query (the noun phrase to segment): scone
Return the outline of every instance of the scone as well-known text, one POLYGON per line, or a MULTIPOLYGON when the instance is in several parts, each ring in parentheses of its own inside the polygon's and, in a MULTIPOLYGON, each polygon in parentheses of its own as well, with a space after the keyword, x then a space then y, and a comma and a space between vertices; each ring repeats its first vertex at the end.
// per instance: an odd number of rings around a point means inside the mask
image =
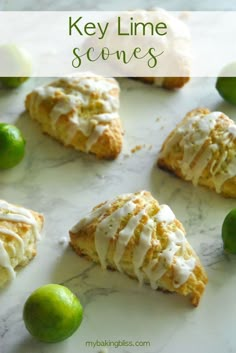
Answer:
POLYGON ((132 194, 125 194, 97 206, 84 218, 70 230, 71 245, 78 254, 100 264, 103 269, 110 268, 124 273, 142 282, 150 284, 153 289, 158 288, 190 297, 193 305, 197 306, 207 284, 207 277, 199 259, 185 237, 185 230, 167 205, 159 205, 158 201, 154 199, 148 191, 142 191, 132 194))
MULTIPOLYGON (((192 62, 191 37, 189 29, 187 25, 179 18, 173 15, 168 11, 161 8, 153 8, 151 13, 156 13, 156 22, 160 21, 167 24, 167 28, 168 34, 166 38, 162 36, 163 46, 162 50, 167 53, 167 60, 164 65, 166 66, 166 72, 167 74, 173 71, 175 72, 175 76, 151 77, 140 77, 139 79, 144 82, 150 84, 172 90, 182 88, 190 79, 192 62), (178 77, 178 73, 182 75, 178 77)), ((148 11, 146 11, 146 16, 148 19, 148 11)))
MULTIPOLYGON (((86 49, 91 46, 100 48, 105 47, 109 47, 110 52, 114 53, 117 51, 124 51, 127 55, 126 59, 131 57, 134 48, 139 48, 140 55, 138 51, 137 57, 145 56, 138 60, 133 58, 125 65, 114 56, 107 61, 106 65, 111 65, 116 73, 116 70, 120 76, 125 76, 143 81, 143 82, 168 89, 177 89, 182 87, 190 80, 192 61, 191 36, 188 26, 180 19, 168 11, 161 8, 153 8, 149 10, 139 9, 131 11, 122 12, 121 18, 120 31, 121 35, 117 35, 118 31, 117 16, 109 21, 109 30, 103 38, 98 43, 92 38, 86 43, 86 49), (156 25, 160 23, 165 23, 167 27, 166 30, 166 35, 159 35, 150 31, 150 23, 156 25), (151 48, 154 50, 152 55, 157 55, 157 63, 152 68, 148 65, 153 65, 153 61, 152 57, 145 53, 151 48), (133 34, 130 38, 131 27, 131 22, 133 34), (134 28, 137 23, 137 29, 134 28), (142 34, 145 30, 145 35, 142 34)), ((165 33, 164 29, 161 33, 165 33)))
POLYGON ((122 147, 122 129, 118 111, 119 109, 119 86, 116 80, 112 78, 105 78, 91 74, 84 73, 75 77, 62 78, 57 80, 46 86, 37 88, 26 97, 25 105, 32 119, 38 121, 43 131, 61 142, 66 146, 71 146, 78 150, 95 154, 98 158, 113 159, 119 155, 122 147))
POLYGON ((203 185, 227 197, 236 197, 236 124, 222 112, 211 112, 207 109, 196 109, 188 113, 184 118, 171 133, 164 142, 158 160, 158 166, 172 172, 179 177, 185 180, 190 181, 195 185, 203 185))
POLYGON ((40 233, 42 229, 44 220, 42 215, 36 212, 14 205, 7 203, 6 201, 0 200, 0 287, 4 286, 8 281, 15 278, 15 270, 21 267, 26 266, 31 259, 36 255, 36 242, 40 237, 40 233))
POLYGON ((171 90, 182 88, 190 79, 190 69, 189 71, 188 76, 178 77, 140 77, 137 79, 145 83, 154 85, 155 86, 160 87, 171 90))

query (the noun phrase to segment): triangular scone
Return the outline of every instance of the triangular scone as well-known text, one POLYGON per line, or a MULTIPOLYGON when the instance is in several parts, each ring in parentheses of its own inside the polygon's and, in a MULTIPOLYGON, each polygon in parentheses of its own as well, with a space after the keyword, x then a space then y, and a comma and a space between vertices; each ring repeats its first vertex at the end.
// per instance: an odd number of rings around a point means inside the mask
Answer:
POLYGON ((78 150, 95 154, 98 158, 113 159, 117 157, 121 150, 122 146, 122 129, 118 111, 119 109, 119 86, 116 80, 112 78, 106 78, 86 73, 74 77, 62 78, 57 80, 46 86, 37 88, 26 97, 25 105, 32 119, 37 120, 40 124, 43 131, 61 142, 66 146, 71 146, 78 150))
POLYGON ((224 114, 220 112, 211 112, 207 109, 196 109, 188 113, 184 118, 171 133, 164 142, 158 160, 158 166, 174 173, 179 177, 185 180, 190 181, 195 185, 202 185, 214 190, 218 193, 228 197, 236 197, 236 124, 224 114))
POLYGON ((84 218, 70 230, 71 245, 79 255, 84 255, 94 262, 100 263, 103 269, 107 267, 125 273, 141 282, 150 283, 153 289, 159 288, 184 295, 190 295, 192 304, 197 306, 207 284, 207 276, 198 258, 186 239, 184 228, 167 205, 160 205, 149 192, 143 191, 132 194, 125 194, 97 206, 84 218))
POLYGON ((36 212, 14 205, 7 203, 6 201, 0 200, 0 287, 4 286, 6 282, 15 278, 15 270, 28 264, 28 263, 36 254, 36 242, 39 238, 43 225, 44 219, 42 215, 36 212))
POLYGON ((116 55, 110 56, 106 65, 117 71, 120 76, 132 77, 149 84, 168 89, 177 89, 183 87, 190 79, 192 60, 191 35, 188 26, 182 21, 180 17, 174 15, 170 12, 163 9, 155 7, 149 10, 139 9, 123 12, 118 25, 117 16, 109 18, 109 30, 104 37, 97 41, 93 37, 89 37, 84 43, 84 51, 93 46, 98 47, 100 52, 107 46, 111 53, 117 53, 117 48, 121 58, 127 61, 126 53, 130 59, 126 66, 120 62, 123 60, 118 60, 116 55), (159 23, 166 24, 167 28, 160 31, 158 36, 156 32, 159 23), (135 54, 134 48, 138 48, 140 51, 135 54), (147 52, 147 48, 156 49, 152 52, 151 50, 147 52), (123 57, 122 50, 125 54, 123 57), (155 77, 155 74, 160 75, 155 77))
MULTIPOLYGON (((192 63, 191 36, 189 28, 179 17, 175 16, 170 12, 163 9, 154 7, 149 11, 141 10, 140 15, 143 23, 152 22, 154 23, 163 22, 167 25, 167 35, 161 37, 161 43, 158 38, 157 44, 158 42, 157 48, 161 45, 161 49, 165 54, 165 62, 162 61, 162 57, 160 56, 161 65, 165 68, 166 75, 162 77, 139 77, 138 79, 146 83, 156 86, 168 89, 178 89, 183 87, 190 79, 192 63), (150 19, 150 13, 151 15, 151 22, 150 19)), ((151 43, 156 42, 152 35, 151 43)), ((126 25, 128 27, 128 20, 126 25)), ((145 41, 147 40, 145 35, 145 41)))

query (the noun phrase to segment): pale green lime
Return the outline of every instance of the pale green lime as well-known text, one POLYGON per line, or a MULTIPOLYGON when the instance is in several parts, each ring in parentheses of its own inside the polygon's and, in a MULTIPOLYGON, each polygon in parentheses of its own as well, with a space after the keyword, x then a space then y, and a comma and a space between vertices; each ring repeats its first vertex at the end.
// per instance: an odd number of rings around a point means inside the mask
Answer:
POLYGON ((234 208, 228 213, 224 220, 222 228, 222 236, 224 247, 225 250, 230 253, 235 254, 236 254, 236 208, 234 208))
POLYGON ((28 80, 28 77, 0 77, 0 81, 5 87, 12 88, 16 88, 20 86, 22 84, 27 80, 28 80))
POLYGON ((236 62, 232 62, 223 68, 220 74, 220 77, 217 78, 216 87, 216 88, 223 99, 232 104, 236 105, 236 62))
POLYGON ((16 126, 4 123, 0 123, 0 169, 6 169, 11 168, 15 166, 23 159, 25 152, 25 141, 20 131, 16 126))
POLYGON ((6 73, 6 77, 0 77, 0 83, 4 86, 11 88, 15 88, 19 86, 29 78, 32 74, 33 69, 32 68, 32 60, 30 54, 26 50, 19 46, 14 44, 4 44, 0 45, 0 49, 1 65, 2 72, 6 73))
POLYGON ((63 286, 55 284, 49 284, 39 288, 32 293, 27 300, 24 306, 23 315, 24 322, 27 329, 34 337, 41 341, 51 343, 62 341, 68 338, 77 330, 81 323, 83 316, 83 309, 77 297, 67 288, 63 286))

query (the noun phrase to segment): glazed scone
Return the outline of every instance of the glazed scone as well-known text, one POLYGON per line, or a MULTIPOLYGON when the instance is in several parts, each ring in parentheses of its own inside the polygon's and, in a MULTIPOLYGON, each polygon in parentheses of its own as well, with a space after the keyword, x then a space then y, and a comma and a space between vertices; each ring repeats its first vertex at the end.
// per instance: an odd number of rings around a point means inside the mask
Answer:
POLYGON ((207 109, 196 109, 188 113, 184 118, 171 133, 164 142, 158 160, 158 167, 172 172, 179 177, 185 180, 190 181, 195 185, 202 185, 207 187, 226 197, 236 198, 236 126, 233 120, 229 119, 223 112, 211 112, 207 109))
MULTIPOLYGON (((139 9, 131 11, 122 12, 122 24, 120 25, 122 33, 130 33, 131 17, 134 23, 149 24, 165 23, 167 27, 166 31, 167 35, 150 34, 149 26, 145 27, 145 35, 141 35, 143 29, 137 28, 138 35, 132 35, 132 49, 136 47, 141 49, 141 54, 146 53, 147 48, 155 48, 155 54, 163 52, 158 58, 158 65, 150 70, 145 60, 130 60, 127 66, 122 65, 118 62, 118 70, 121 76, 127 76, 144 82, 150 84, 168 89, 177 89, 182 87, 190 80, 192 61, 191 36, 188 26, 180 19, 168 11, 161 8, 153 8, 149 10, 139 9), (155 70, 160 73, 160 77, 152 77, 155 70)), ((131 55, 131 44, 129 35, 117 36, 117 17, 109 21, 109 30, 103 40, 100 40, 98 44, 101 47, 108 46, 111 52, 115 52, 120 49, 131 55)), ((115 68, 115 60, 111 63, 115 68)), ((91 43, 86 46, 91 46, 91 43)))
POLYGON ((31 259, 36 255, 36 243, 40 236, 43 225, 44 219, 42 215, 36 212, 14 205, 10 204, 6 201, 0 200, 0 287, 2 287, 10 280, 14 279, 16 274, 15 271, 21 267, 26 266, 31 259))
MULTIPOLYGON (((139 79, 144 82, 168 89, 178 89, 183 87, 190 79, 192 62, 191 43, 191 37, 189 29, 187 25, 179 18, 173 15, 168 11, 161 8, 153 8, 152 10, 156 15, 156 22, 161 21, 167 24, 168 35, 166 38, 162 38, 163 40, 163 50, 168 52, 168 58, 170 58, 170 62, 166 62, 166 66, 170 65, 175 68, 176 74, 181 73, 181 76, 169 77, 140 77, 139 79)), ((146 18, 148 18, 148 12, 146 12, 146 18)), ((168 74, 169 67, 167 71, 168 74)))
POLYGON ((189 76, 177 77, 140 77, 137 79, 145 83, 151 84, 155 86, 160 87, 171 90, 182 88, 190 79, 190 70, 189 72, 189 76))
POLYGON ((25 105, 32 119, 38 121, 43 131, 61 142, 66 146, 70 146, 78 150, 95 154, 98 158, 113 159, 117 157, 121 150, 122 146, 122 129, 118 111, 119 109, 119 86, 116 80, 112 78, 105 78, 91 74, 84 73, 75 77, 62 78, 57 80, 46 86, 37 88, 26 97, 25 105))
POLYGON ((193 305, 197 306, 207 284, 207 277, 199 259, 185 237, 185 230, 167 205, 159 205, 158 201, 154 199, 148 191, 142 191, 132 194, 125 194, 97 206, 84 218, 70 230, 71 245, 78 254, 100 264, 103 269, 110 268, 124 273, 142 282, 150 284, 153 289, 158 288, 190 297, 193 305))

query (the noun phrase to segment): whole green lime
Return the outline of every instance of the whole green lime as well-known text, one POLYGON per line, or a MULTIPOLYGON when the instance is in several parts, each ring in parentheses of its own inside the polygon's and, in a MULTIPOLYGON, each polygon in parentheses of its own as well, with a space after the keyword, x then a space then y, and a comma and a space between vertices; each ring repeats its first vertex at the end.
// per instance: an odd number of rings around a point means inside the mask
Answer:
POLYGON ((15 166, 23 159, 25 152, 25 141, 20 130, 16 126, 4 123, 0 123, 0 169, 6 169, 11 168, 15 166))
POLYGON ((228 213, 224 220, 222 227, 222 236, 224 247, 225 250, 230 253, 235 254, 236 254, 236 208, 234 208, 228 213))
POLYGON ((216 86, 217 90, 224 100, 232 104, 236 105, 236 77, 220 77, 217 79, 216 86))
POLYGON ((77 330, 81 323, 83 316, 83 309, 77 297, 67 288, 63 286, 55 284, 49 284, 39 288, 32 293, 27 300, 24 306, 23 313, 23 317, 25 325, 30 334, 39 340, 44 342, 51 343, 62 341, 68 338, 77 330))
POLYGON ((33 70, 32 63, 32 59, 30 53, 20 46, 13 44, 2 44, 0 47, 1 69, 5 73, 7 77, 0 77, 0 83, 4 86, 11 88, 15 88, 19 86, 29 78, 32 74, 33 70))
POLYGON ((232 104, 236 105, 236 62, 232 62, 224 67, 221 72, 219 77, 217 79, 216 84, 216 88, 223 99, 232 104))
POLYGON ((22 84, 27 80, 28 80, 28 77, 0 77, 0 81, 5 87, 12 88, 16 88, 20 86, 22 84))

